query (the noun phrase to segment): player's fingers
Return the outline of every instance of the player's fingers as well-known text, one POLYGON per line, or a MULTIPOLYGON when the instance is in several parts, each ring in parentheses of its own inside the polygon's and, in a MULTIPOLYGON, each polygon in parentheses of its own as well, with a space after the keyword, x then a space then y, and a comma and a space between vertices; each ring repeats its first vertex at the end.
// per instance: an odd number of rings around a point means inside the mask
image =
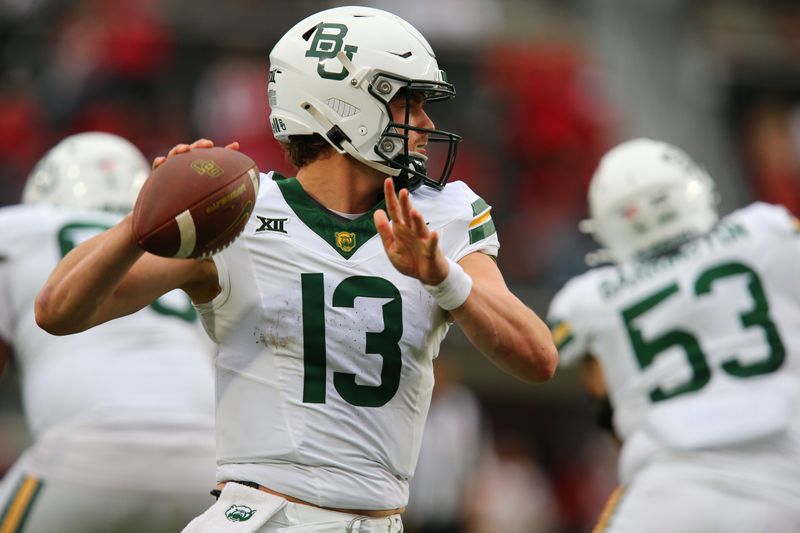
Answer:
POLYGON ((235 141, 225 146, 225 148, 233 150, 239 151, 240 147, 240 145, 238 141, 235 141))
POLYGON ((427 238, 429 231, 425 222, 425 221, 420 212, 412 208, 410 212, 410 219, 412 222, 412 229, 417 236, 421 238, 427 238))
POLYGON ((388 218, 385 211, 382 209, 377 209, 373 215, 373 219, 376 227, 379 231, 388 224, 388 218))
POLYGON ((409 193, 407 189, 402 189, 399 194, 399 202, 403 218, 406 222, 407 220, 410 225, 411 215, 411 204, 410 197, 409 193))
POLYGON ((190 150, 190 146, 187 144, 179 144, 175 146, 168 152, 167 157, 173 156, 179 153, 183 153, 190 150))
POLYGON ((385 247, 388 247, 391 243, 393 239, 393 233, 386 213, 383 209, 379 209, 374 212, 373 218, 376 228, 385 247))
POLYGON ((403 224, 403 219, 398 201, 395 193, 394 184, 391 178, 387 178, 384 182, 384 193, 386 205, 386 210, 390 218, 396 223, 403 224))
POLYGON ((429 233, 427 248, 427 252, 429 257, 433 257, 439 245, 439 236, 437 232, 433 231, 429 233))
POLYGON ((199 148, 210 148, 214 146, 214 142, 208 139, 202 138, 195 141, 190 145, 190 149, 199 148))
POLYGON ((152 165, 152 169, 154 169, 161 165, 165 160, 166 162, 166 157, 164 156, 157 156, 153 161, 152 165))

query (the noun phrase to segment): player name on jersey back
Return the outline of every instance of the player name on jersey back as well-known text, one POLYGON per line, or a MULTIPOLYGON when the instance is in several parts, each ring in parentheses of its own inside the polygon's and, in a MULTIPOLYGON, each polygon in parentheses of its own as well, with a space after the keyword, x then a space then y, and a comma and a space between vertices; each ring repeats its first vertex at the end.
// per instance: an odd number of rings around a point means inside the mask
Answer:
POLYGON ((651 260, 593 269, 573 279, 553 298, 548 315, 562 365, 571 364, 590 354, 600 360, 615 413, 613 426, 626 443, 626 463, 640 462, 660 448, 695 449, 732 445, 777 435, 798 424, 794 400, 798 386, 798 365, 796 354, 800 353, 800 285, 796 282, 800 251, 800 233, 797 222, 782 207, 755 203, 722 219, 712 231, 687 243, 674 253, 651 260), (638 446, 645 437, 651 444, 638 446))
POLYGON ((714 230, 687 243, 674 253, 650 261, 633 263, 622 268, 616 268, 613 275, 605 276, 599 280, 599 292, 603 299, 611 300, 628 289, 633 288, 642 282, 658 276, 668 275, 689 261, 706 256, 722 253, 727 249, 734 247, 740 243, 752 238, 752 234, 742 222, 734 219, 722 220, 714 230))

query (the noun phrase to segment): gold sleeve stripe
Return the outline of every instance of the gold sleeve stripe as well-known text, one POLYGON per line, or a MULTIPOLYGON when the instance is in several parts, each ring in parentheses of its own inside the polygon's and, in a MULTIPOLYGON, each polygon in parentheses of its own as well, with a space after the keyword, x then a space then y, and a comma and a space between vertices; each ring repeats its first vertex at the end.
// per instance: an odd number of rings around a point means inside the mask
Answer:
POLYGON ((496 229, 493 221, 491 217, 491 207, 481 197, 471 203, 473 219, 470 223, 468 229, 470 244, 478 242, 496 233, 496 229))
POLYGON ((612 493, 603 509, 597 524, 592 531, 592 533, 603 533, 607 528, 612 518, 617 510, 624 491, 624 486, 618 486, 612 493))
POLYGON ((484 213, 477 217, 473 219, 469 225, 469 229, 473 229, 478 226, 488 221, 491 217, 491 207, 484 212, 484 213))
POLYGON ((42 482, 31 476, 26 476, 18 484, 14 494, 0 517, 0 533, 19 533, 23 528, 25 521, 42 486, 42 482))
POLYGON ((565 321, 560 321, 551 328, 551 332, 554 344, 559 351, 573 339, 569 323, 565 321))

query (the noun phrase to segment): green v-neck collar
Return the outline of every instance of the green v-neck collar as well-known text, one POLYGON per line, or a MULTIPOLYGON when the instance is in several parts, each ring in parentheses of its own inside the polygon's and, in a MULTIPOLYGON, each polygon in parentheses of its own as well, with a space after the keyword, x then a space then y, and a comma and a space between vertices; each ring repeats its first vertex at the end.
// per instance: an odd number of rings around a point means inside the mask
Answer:
POLYGON ((309 196, 296 178, 286 178, 276 173, 273 178, 276 182, 286 202, 301 221, 323 239, 343 257, 348 260, 361 246, 372 238, 377 233, 372 214, 378 209, 384 208, 386 200, 382 200, 370 210, 354 220, 343 220, 328 211, 309 196))

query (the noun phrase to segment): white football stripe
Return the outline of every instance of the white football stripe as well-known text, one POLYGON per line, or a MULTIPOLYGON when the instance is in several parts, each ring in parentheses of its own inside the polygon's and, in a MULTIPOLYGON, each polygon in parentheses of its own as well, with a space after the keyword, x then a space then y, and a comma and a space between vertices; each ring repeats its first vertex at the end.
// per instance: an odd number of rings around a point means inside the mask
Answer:
POLYGON ((256 168, 253 168, 249 169, 248 173, 253 184, 253 185, 256 195, 258 194, 260 182, 259 180, 259 176, 255 169, 256 168))
POLYGON ((189 257, 194 250, 196 243, 196 229, 193 219, 189 210, 188 209, 175 217, 175 220, 178 226, 180 237, 180 247, 174 257, 179 258, 184 258, 189 257))

